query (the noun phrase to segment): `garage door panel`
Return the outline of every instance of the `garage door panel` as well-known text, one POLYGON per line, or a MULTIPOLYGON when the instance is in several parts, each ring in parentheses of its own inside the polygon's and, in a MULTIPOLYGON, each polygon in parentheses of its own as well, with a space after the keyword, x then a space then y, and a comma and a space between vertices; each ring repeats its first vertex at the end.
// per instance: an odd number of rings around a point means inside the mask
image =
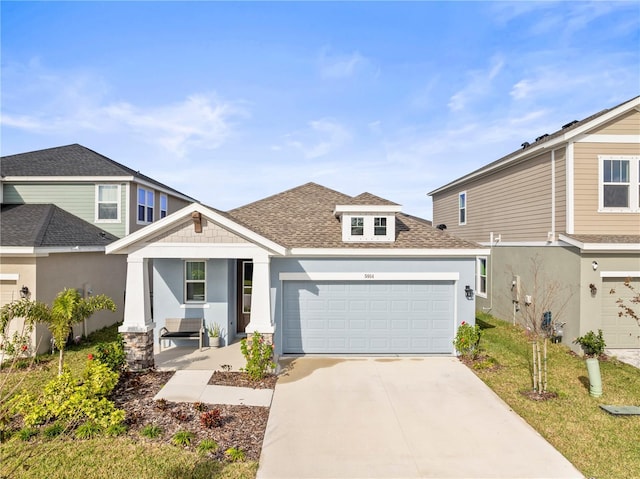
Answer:
POLYGON ((330 282, 286 281, 284 285, 283 340, 284 353, 452 353, 454 319, 454 301, 453 282, 415 282, 405 281, 377 282, 330 282))

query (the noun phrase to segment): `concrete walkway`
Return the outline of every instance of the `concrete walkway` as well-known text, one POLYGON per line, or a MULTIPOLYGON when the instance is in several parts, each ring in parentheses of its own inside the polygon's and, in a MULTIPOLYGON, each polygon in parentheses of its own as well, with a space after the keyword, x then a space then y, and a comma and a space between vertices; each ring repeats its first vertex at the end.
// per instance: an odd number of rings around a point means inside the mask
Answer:
POLYGON ((269 407, 273 396, 273 389, 259 389, 213 385, 207 384, 214 371, 210 370, 178 370, 169 380, 154 398, 154 400, 163 399, 174 402, 200 402, 210 404, 225 404, 269 407))
POLYGON ((350 359, 306 357, 294 359, 277 383, 269 417, 257 479, 351 478, 583 478, 573 466, 456 358, 366 358, 350 359))

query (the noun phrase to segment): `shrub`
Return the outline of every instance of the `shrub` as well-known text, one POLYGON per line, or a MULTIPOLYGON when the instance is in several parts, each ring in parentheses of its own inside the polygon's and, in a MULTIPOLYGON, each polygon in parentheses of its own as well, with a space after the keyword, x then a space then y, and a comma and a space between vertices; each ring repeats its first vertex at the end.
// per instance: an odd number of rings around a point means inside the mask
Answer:
POLYGON ((118 381, 118 374, 110 370, 106 365, 93 361, 89 361, 84 377, 84 381, 78 384, 68 369, 45 385, 43 391, 37 396, 27 393, 23 393, 16 396, 12 403, 14 411, 22 416, 25 426, 33 426, 59 420, 92 421, 105 429, 124 420, 125 414, 123 410, 119 410, 105 396, 112 391, 118 381))
POLYGON ((75 436, 80 439, 90 439, 95 437, 99 435, 102 431, 101 427, 97 424, 91 421, 87 421, 78 427, 75 432, 75 436))
POLYGON ((124 350, 124 342, 122 336, 118 334, 118 338, 115 342, 101 343, 96 346, 96 352, 94 356, 96 360, 108 366, 113 371, 118 373, 124 370, 126 363, 126 356, 124 350))
POLYGON ((119 436, 125 433, 126 433, 127 429, 126 425, 120 423, 118 424, 113 424, 108 427, 105 432, 107 436, 114 437, 119 436))
POLYGON ((171 441, 174 445, 179 446, 188 447, 191 443, 195 436, 192 432, 185 430, 181 430, 174 434, 171 441))
POLYGON ((262 379, 266 375, 268 370, 274 369, 276 365, 272 360, 273 356, 273 345, 267 344, 260 333, 254 331, 250 342, 245 338, 241 340, 241 351, 247 362, 245 368, 241 369, 246 372, 249 378, 254 381, 262 379))
POLYGON ((200 422, 203 427, 208 428, 213 428, 218 427, 222 425, 222 419, 220 410, 216 408, 210 411, 203 412, 200 416, 200 422))
POLYGON ((195 410, 199 412, 203 412, 207 410, 207 405, 201 402, 196 402, 192 404, 194 409, 195 410))
POLYGON ((56 422, 44 428, 43 433, 45 437, 49 438, 53 438, 58 436, 63 433, 65 428, 64 427, 61 423, 57 422, 56 422))
POLYGON ((219 446, 215 440, 211 439, 203 439, 199 444, 197 449, 199 453, 203 453, 204 454, 210 452, 214 452, 218 450, 219 446))
POLYGON ((161 436, 163 431, 162 430, 159 426, 151 424, 149 424, 144 427, 140 432, 142 436, 152 439, 157 438, 161 436))
POLYGON ((239 462, 244 461, 246 456, 244 450, 243 452, 240 448, 232 447, 225 451, 225 456, 232 462, 239 462))
POLYGON ((18 433, 18 437, 23 441, 29 441, 34 437, 38 435, 38 430, 33 428, 27 427, 23 427, 18 433))
POLYGON ((604 341, 602 330, 598 330, 598 334, 597 335, 592 331, 587 332, 584 336, 579 337, 574 340, 574 343, 579 344, 582 348, 584 352, 587 357, 598 357, 603 354, 606 346, 605 339, 604 341))
POLYGON ((456 350, 462 357, 466 358, 475 359, 479 352, 479 344, 481 336, 481 331, 478 325, 473 326, 463 321, 460 326, 459 326, 453 343, 456 350))

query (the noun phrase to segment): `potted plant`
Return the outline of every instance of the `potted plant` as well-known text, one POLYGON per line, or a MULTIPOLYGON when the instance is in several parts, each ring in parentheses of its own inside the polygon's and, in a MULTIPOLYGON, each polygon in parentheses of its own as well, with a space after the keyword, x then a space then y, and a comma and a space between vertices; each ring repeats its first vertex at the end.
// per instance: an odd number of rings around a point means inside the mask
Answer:
POLYGON ((213 325, 207 328, 209 338, 209 342, 211 347, 219 347, 221 340, 222 330, 221 326, 217 323, 213 323, 213 325))
POLYGON ((574 343, 579 344, 582 348, 586 357, 586 362, 590 385, 590 395, 593 397, 598 397, 602 395, 602 386, 599 362, 598 357, 603 354, 606 344, 601 330, 599 330, 597 335, 591 330, 584 335, 575 339, 574 343))

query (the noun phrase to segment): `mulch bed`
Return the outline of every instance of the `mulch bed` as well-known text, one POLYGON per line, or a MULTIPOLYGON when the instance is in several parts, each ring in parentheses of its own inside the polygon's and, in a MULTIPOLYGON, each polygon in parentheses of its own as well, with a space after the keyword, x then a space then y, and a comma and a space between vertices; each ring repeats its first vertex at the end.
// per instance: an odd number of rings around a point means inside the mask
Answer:
POLYGON ((240 372, 215 371, 207 384, 212 385, 219 385, 251 388, 256 389, 274 389, 277 381, 277 376, 273 374, 265 376, 262 380, 256 381, 251 380, 246 373, 240 372))
MULTIPOLYGON (((214 405, 199 403, 178 403, 167 401, 153 401, 154 397, 174 373, 151 370, 147 372, 137 373, 124 373, 118 385, 112 393, 111 398, 117 407, 125 410, 129 436, 141 441, 162 442, 171 445, 171 439, 177 431, 187 430, 195 434, 189 449, 195 450, 202 439, 214 439, 220 446, 216 452, 209 453, 210 457, 219 460, 225 460, 224 451, 232 447, 238 448, 245 452, 247 460, 259 460, 263 440, 270 408, 264 407, 229 405, 214 405), (217 409, 221 412, 221 425, 213 428, 203 427, 200 422, 201 413, 217 409), (139 434, 146 425, 156 425, 162 429, 162 435, 155 439, 149 439, 139 434)), ((239 386, 245 384, 241 373, 223 373, 227 385, 239 386)), ((275 376, 267 383, 275 385, 275 376)))
POLYGON ((554 392, 538 392, 531 390, 527 390, 525 391, 519 391, 522 395, 531 400, 538 401, 545 401, 557 398, 558 394, 554 392))

